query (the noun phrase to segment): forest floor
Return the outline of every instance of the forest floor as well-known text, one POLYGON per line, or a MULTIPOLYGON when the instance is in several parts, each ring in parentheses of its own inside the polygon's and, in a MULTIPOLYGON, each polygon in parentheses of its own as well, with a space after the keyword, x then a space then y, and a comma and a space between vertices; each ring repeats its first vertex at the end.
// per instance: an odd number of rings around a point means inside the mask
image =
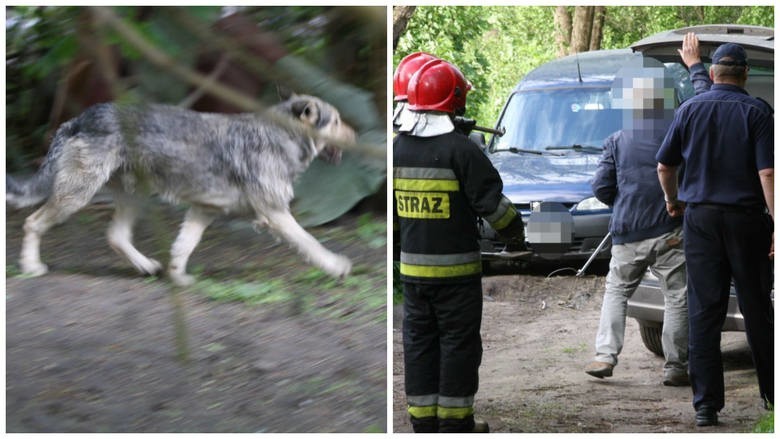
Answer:
MULTIPOLYGON (((488 422, 492 432, 602 433, 697 432, 750 432, 761 416, 765 414, 758 396, 758 387, 749 349, 743 333, 724 333, 722 344, 726 390, 726 406, 720 414, 720 425, 713 427, 695 427, 691 387, 667 387, 662 384, 663 359, 643 347, 637 323, 629 317, 625 337, 625 344, 612 378, 598 379, 583 373, 584 366, 591 361, 603 294, 605 277, 596 275, 548 277, 541 273, 483 277, 484 301, 482 335, 484 352, 480 372, 480 385, 475 402, 476 416, 488 422)), ((395 432, 411 432, 406 413, 403 382, 403 352, 401 331, 402 307, 396 305, 393 318, 393 428, 395 432)))
MULTIPOLYGON (((35 279, 22 276, 16 267, 24 218, 33 210, 9 211, 6 220, 6 426, 7 432, 384 432, 387 424, 386 266, 386 222, 384 214, 348 214, 333 223, 309 230, 328 248, 353 259, 353 274, 342 281, 333 281, 264 231, 256 233, 248 220, 225 219, 215 222, 205 233, 189 264, 199 280, 190 288, 176 289, 164 278, 143 278, 108 246, 104 233, 113 210, 104 205, 92 205, 43 236, 42 257, 51 272, 35 279)), ((149 256, 164 262, 184 211, 151 204, 148 219, 137 226, 135 244, 149 256)))

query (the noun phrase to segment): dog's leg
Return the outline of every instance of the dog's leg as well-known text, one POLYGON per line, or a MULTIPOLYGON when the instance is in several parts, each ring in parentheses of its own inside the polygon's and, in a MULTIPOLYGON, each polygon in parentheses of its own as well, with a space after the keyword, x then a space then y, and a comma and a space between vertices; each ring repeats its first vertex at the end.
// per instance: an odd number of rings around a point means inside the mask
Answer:
POLYGON ((81 159, 89 155, 81 152, 89 153, 90 144, 80 141, 73 141, 58 162, 59 170, 53 181, 52 193, 44 204, 25 220, 24 229, 25 235, 23 239, 20 255, 20 268, 25 275, 36 276, 45 274, 48 270, 47 266, 40 260, 40 245, 41 237, 52 227, 63 222, 73 214, 89 203, 93 196, 108 179, 111 172, 116 166, 116 156, 103 156, 98 164, 81 159))
POLYGON ((40 260, 40 241, 43 234, 56 223, 56 210, 47 203, 31 215, 26 218, 24 225, 24 236, 20 256, 20 268, 23 273, 30 276, 39 276, 48 272, 48 267, 40 260))
POLYGON ((178 235, 171 249, 171 259, 168 271, 170 277, 174 284, 181 286, 191 285, 195 280, 193 276, 186 274, 186 265, 191 254, 201 239, 203 232, 215 218, 214 214, 195 207, 191 207, 186 214, 178 235))
POLYGON ((328 274, 339 279, 345 276, 351 271, 351 262, 346 257, 335 254, 326 249, 313 237, 301 227, 290 213, 286 211, 279 211, 263 212, 263 215, 272 231, 277 235, 282 237, 296 248, 301 255, 314 265, 320 268, 328 274))
POLYGON ((52 191, 44 205, 26 219, 24 227, 24 235, 20 257, 20 265, 23 273, 35 276, 45 274, 48 269, 40 260, 40 241, 43 234, 53 226, 62 222, 89 203, 93 196, 108 180, 111 174, 119 165, 118 147, 114 144, 109 147, 98 147, 89 140, 74 137, 65 140, 55 164, 57 170, 52 183, 52 191))
POLYGON ((48 267, 40 260, 40 245, 41 237, 52 227, 63 222, 74 213, 88 203, 93 193, 86 192, 72 197, 51 196, 45 204, 32 214, 26 218, 24 225, 24 236, 20 256, 20 268, 23 273, 30 276, 39 276, 48 272, 48 267))
POLYGON ((115 213, 112 221, 107 231, 107 238, 110 245, 116 252, 128 259, 131 264, 143 275, 152 275, 162 271, 162 266, 158 261, 148 258, 137 250, 132 243, 133 232, 132 228, 141 206, 136 198, 117 191, 113 191, 115 206, 115 213))

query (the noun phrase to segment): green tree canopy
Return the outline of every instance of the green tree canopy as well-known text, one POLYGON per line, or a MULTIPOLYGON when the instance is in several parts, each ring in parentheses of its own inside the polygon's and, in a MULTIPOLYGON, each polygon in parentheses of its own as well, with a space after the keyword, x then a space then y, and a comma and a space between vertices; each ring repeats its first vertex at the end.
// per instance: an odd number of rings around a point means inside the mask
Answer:
MULTIPOLYGON (((448 60, 457 65, 477 89, 470 94, 467 116, 477 119, 483 125, 492 125, 497 119, 504 101, 511 90, 524 75, 534 68, 555 57, 554 7, 518 6, 478 6, 458 7, 418 6, 398 44, 393 57, 395 66, 403 56, 416 51, 425 51, 448 60)), ((606 10, 606 17, 603 30, 602 49, 622 48, 649 35, 665 30, 701 24, 746 24, 773 27, 774 11, 773 6, 663 6, 659 7, 609 6, 606 10)))

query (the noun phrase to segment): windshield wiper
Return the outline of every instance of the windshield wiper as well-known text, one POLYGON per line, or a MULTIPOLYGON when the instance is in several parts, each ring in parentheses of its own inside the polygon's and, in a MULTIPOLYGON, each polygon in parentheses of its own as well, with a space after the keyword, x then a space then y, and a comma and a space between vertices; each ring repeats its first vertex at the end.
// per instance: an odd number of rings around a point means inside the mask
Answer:
POLYGON ((544 155, 563 156, 563 153, 557 153, 546 151, 531 149, 511 147, 504 149, 498 149, 493 152, 502 152, 506 151, 518 154, 527 154, 544 155))
POLYGON ((562 146, 548 146, 544 149, 548 151, 553 150, 572 150, 580 152, 591 153, 599 153, 603 152, 603 148, 589 145, 572 144, 574 145, 562 146))

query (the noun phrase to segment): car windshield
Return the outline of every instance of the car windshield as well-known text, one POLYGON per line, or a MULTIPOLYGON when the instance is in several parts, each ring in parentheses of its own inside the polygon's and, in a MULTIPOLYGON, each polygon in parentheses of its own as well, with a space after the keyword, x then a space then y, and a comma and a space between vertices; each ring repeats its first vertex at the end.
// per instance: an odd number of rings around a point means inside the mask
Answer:
POLYGON ((527 151, 548 151, 578 145, 575 150, 580 150, 584 147, 601 147, 605 138, 621 128, 621 111, 611 109, 609 87, 577 87, 572 88, 548 89, 516 92, 511 96, 498 125, 507 130, 503 136, 494 138, 491 148, 493 152, 504 150, 527 151))

